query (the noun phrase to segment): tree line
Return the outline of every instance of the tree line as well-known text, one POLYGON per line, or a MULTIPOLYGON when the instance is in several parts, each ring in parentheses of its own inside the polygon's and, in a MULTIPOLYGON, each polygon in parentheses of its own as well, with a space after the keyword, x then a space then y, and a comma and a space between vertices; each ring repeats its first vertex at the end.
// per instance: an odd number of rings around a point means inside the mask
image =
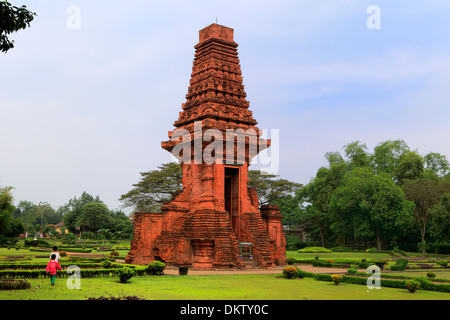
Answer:
POLYGON ((69 199, 69 202, 55 210, 50 204, 43 202, 36 204, 29 201, 20 201, 16 207, 13 203, 12 187, 4 187, 0 189, 0 237, 15 237, 26 232, 30 235, 34 236, 41 233, 54 236, 58 234, 55 227, 58 223, 63 222, 62 234, 67 230, 69 234, 81 234, 85 237, 94 238, 99 234, 113 236, 117 238, 126 239, 131 237, 133 232, 133 225, 129 218, 123 211, 117 210, 109 210, 108 208, 98 196, 94 198, 93 196, 85 192, 78 198, 69 199))
MULTIPOLYGON (((278 205, 284 217, 282 222, 289 230, 298 225, 307 235, 308 239, 325 247, 374 244, 380 250, 388 247, 414 251, 436 250, 437 246, 447 245, 450 249, 450 166, 446 156, 436 153, 420 154, 417 150, 413 150, 402 140, 390 140, 379 143, 371 153, 365 144, 358 141, 343 146, 343 152, 329 152, 325 154, 327 164, 319 168, 313 178, 304 185, 255 170, 249 170, 248 186, 256 189, 261 205, 269 203, 278 205)), ((132 236, 133 225, 122 211, 110 211, 100 199, 84 192, 79 198, 73 198, 65 205, 56 210, 46 203, 35 204, 22 200, 16 208, 12 203, 11 187, 0 188, 0 234, 5 235, 17 234, 26 230, 32 234, 45 225, 63 221, 66 228, 73 233, 94 234, 100 230, 107 229, 114 233, 132 236)), ((179 164, 172 162, 160 165, 157 169, 141 173, 141 179, 119 199, 125 206, 140 212, 159 212, 162 205, 172 199, 182 188, 182 170, 179 164)), ((299 242, 287 233, 288 245, 299 242)))
MULTIPOLYGON (((343 152, 330 152, 325 155, 328 165, 320 168, 308 184, 298 190, 288 210, 288 217, 292 223, 300 224, 312 239, 319 241, 324 246, 333 244, 342 245, 364 241, 376 243, 378 251, 385 247, 400 247, 406 243, 417 245, 419 250, 424 252, 450 242, 450 181, 449 164, 446 156, 436 153, 421 154, 416 150, 411 150, 403 140, 390 140, 377 144, 372 153, 368 152, 366 144, 357 141, 344 145, 343 152)), ((415 249, 410 246, 404 248, 410 250, 415 249)))
MULTIPOLYGON (((379 143, 371 153, 365 144, 359 141, 351 142, 343 147, 343 152, 329 152, 325 154, 327 165, 320 167, 313 178, 305 185, 280 178, 276 175, 264 174, 257 170, 249 170, 249 179, 248 186, 256 189, 261 204, 272 203, 278 205, 284 217, 282 222, 289 230, 298 225, 307 235, 309 240, 326 247, 337 246, 374 244, 379 249, 401 247, 409 251, 432 249, 439 245, 447 244, 450 249, 450 167, 446 156, 433 152, 422 156, 417 150, 413 150, 402 140, 389 140, 379 143)), ((158 212, 163 204, 169 200, 182 189, 182 167, 176 163, 168 163, 160 166, 155 170, 141 173, 141 180, 133 185, 133 189, 121 196, 120 200, 127 206, 143 212, 158 212)), ((297 241, 287 234, 288 244, 297 241)))

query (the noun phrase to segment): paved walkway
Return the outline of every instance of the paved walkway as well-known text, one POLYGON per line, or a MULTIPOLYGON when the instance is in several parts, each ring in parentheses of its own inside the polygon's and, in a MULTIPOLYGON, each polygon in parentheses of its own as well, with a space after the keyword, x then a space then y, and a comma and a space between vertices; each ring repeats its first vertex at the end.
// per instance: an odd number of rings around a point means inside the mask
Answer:
MULTIPOLYGON (((189 269, 188 275, 225 275, 248 274, 281 274, 284 267, 276 267, 274 268, 266 269, 258 268, 246 269, 238 269, 234 270, 230 269, 225 270, 217 269, 213 270, 209 270, 189 269)), ((343 268, 326 268, 314 267, 310 265, 298 265, 297 267, 302 270, 308 272, 318 273, 335 274, 342 274, 346 273, 347 269, 343 268)), ((169 275, 179 275, 178 268, 171 268, 169 267, 164 270, 164 274, 169 275)), ((358 270, 363 272, 367 270, 358 270)))

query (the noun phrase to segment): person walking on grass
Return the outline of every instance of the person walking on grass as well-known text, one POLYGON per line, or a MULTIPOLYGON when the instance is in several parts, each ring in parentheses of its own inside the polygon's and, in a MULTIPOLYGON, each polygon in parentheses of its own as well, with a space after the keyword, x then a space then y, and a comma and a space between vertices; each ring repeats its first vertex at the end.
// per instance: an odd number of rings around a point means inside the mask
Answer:
POLYGON ((51 255, 54 254, 56 255, 55 261, 59 264, 60 262, 60 256, 58 252, 58 247, 56 246, 53 247, 53 251, 50 255, 50 259, 51 257, 51 255))
POLYGON ((51 260, 49 261, 47 265, 46 272, 49 273, 51 281, 51 285, 54 286, 57 272, 57 270, 61 271, 61 268, 59 264, 55 259, 56 259, 56 254, 52 254, 51 256, 51 260))

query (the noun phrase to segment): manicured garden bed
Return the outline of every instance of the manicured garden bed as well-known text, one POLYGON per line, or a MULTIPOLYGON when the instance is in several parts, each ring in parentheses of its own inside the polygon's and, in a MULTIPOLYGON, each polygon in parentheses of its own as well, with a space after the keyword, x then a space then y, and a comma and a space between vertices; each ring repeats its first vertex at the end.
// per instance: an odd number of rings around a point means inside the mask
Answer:
POLYGON ((90 298, 129 296, 135 296, 142 299, 163 300, 291 300, 372 300, 428 300, 449 299, 449 294, 444 293, 420 290, 411 295, 406 289, 390 288, 384 287, 379 290, 368 290, 366 286, 358 284, 342 283, 337 286, 327 281, 320 281, 310 278, 287 280, 276 274, 261 274, 257 275, 220 275, 198 276, 137 276, 132 278, 129 283, 121 284, 117 278, 111 277, 91 278, 81 279, 81 290, 67 288, 65 279, 57 279, 54 287, 50 286, 47 278, 30 279, 31 290, 0 291, 0 299, 65 300, 86 300, 90 298))

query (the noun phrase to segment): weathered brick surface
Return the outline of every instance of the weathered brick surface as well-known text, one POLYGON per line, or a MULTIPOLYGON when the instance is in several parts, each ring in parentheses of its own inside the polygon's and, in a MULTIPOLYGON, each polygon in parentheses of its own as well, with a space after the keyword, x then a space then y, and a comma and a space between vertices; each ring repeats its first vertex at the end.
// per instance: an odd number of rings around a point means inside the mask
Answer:
MULTIPOLYGON (((134 223, 135 233, 131 249, 125 261, 132 263, 146 264, 154 260, 162 260, 169 265, 188 266, 201 269, 216 268, 245 267, 249 257, 241 257, 241 243, 252 243, 252 263, 264 267, 271 267, 285 263, 285 241, 281 221, 282 217, 277 206, 263 206, 260 211, 255 189, 247 188, 248 178, 248 169, 251 158, 256 155, 249 152, 250 148, 256 147, 256 152, 260 152, 260 131, 256 126, 257 122, 252 116, 246 96, 237 51, 238 46, 233 39, 233 29, 213 24, 200 31, 199 42, 195 47, 196 51, 187 95, 178 119, 174 124, 176 129, 184 129, 191 140, 172 139, 173 132, 169 132, 169 141, 162 141, 162 148, 170 152, 188 142, 191 153, 191 163, 182 163, 183 175, 183 191, 162 207, 162 213, 136 213, 134 223), (253 129, 254 135, 249 137, 245 141, 246 152, 240 162, 227 166, 222 160, 211 163, 202 162, 195 163, 194 143, 200 143, 201 150, 205 151, 210 143, 198 140, 199 128, 194 125, 201 120, 201 134, 210 129, 219 129, 223 134, 223 139, 218 139, 223 148, 214 150, 215 156, 223 159, 231 155, 238 160, 237 147, 227 148, 225 133, 227 129, 253 129)), ((270 140, 265 146, 270 146, 270 140)))

